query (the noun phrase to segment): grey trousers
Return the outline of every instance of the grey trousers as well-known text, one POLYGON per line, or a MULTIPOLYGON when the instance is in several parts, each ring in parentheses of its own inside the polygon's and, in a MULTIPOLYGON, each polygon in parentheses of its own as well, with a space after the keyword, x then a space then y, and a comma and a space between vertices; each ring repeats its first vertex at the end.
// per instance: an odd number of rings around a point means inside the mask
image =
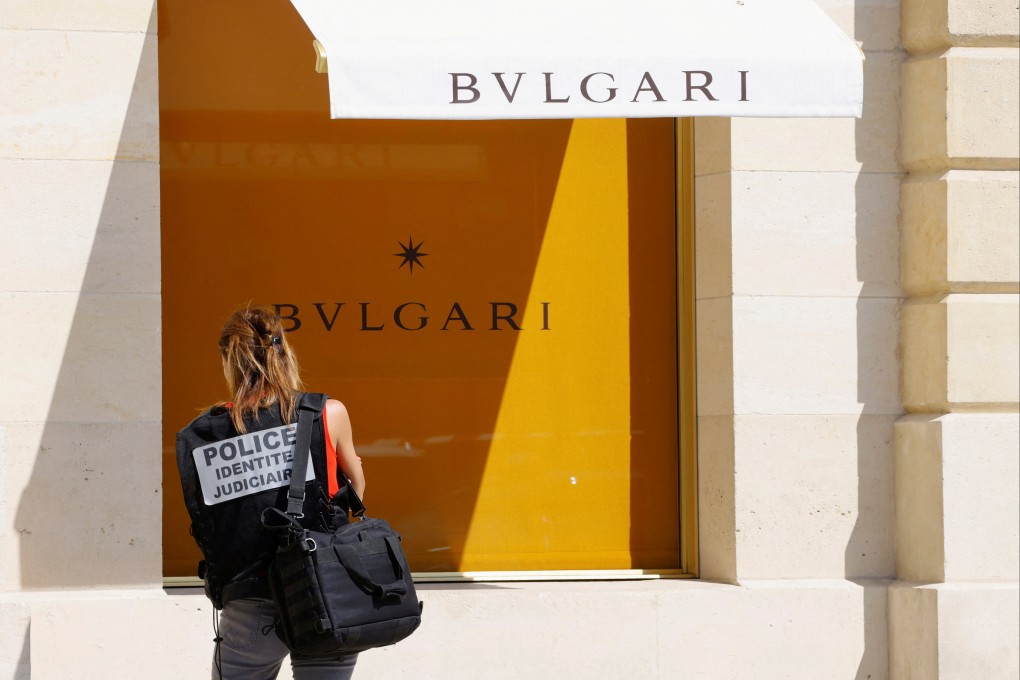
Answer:
MULTIPOLYGON (((219 634, 223 638, 213 656, 212 680, 275 680, 289 651, 273 630, 273 602, 263 599, 240 599, 228 602, 220 614, 219 634)), ((351 654, 332 659, 313 659, 290 656, 294 680, 351 680, 358 654, 351 654)))

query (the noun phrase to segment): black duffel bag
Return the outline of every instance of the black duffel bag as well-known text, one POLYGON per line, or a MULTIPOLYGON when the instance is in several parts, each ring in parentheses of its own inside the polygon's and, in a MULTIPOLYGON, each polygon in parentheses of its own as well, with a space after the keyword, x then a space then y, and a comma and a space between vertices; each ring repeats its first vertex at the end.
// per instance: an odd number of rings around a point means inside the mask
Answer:
POLYGON ((412 634, 420 625, 422 610, 400 542, 400 536, 382 519, 364 517, 365 508, 348 481, 338 497, 344 496, 355 521, 343 524, 331 533, 306 529, 300 523, 304 494, 304 481, 309 449, 312 413, 300 410, 287 513, 273 507, 264 513, 263 525, 281 534, 281 543, 269 568, 269 585, 277 608, 276 633, 292 652, 314 657, 331 657, 396 643, 412 634))

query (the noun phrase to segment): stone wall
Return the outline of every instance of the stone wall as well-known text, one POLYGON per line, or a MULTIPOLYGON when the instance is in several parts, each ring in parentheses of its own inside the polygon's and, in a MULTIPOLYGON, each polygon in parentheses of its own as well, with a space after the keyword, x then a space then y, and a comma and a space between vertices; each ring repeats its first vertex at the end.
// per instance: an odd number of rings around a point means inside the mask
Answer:
POLYGON ((899 7, 895 2, 821 4, 865 50, 864 111, 862 119, 697 119, 695 126, 699 459, 702 576, 732 582, 753 579, 883 579, 895 575, 892 474, 892 425, 902 413, 898 384, 899 241, 897 219, 901 173, 896 154, 899 107, 899 70, 903 57, 897 34, 899 7))
POLYGON ((1014 678, 1020 673, 1018 576, 1020 547, 1018 484, 1020 440, 1020 210, 1020 67, 1018 4, 1009 0, 904 0, 902 36, 909 57, 902 70, 901 160, 908 173, 902 184, 901 224, 905 302, 902 318, 902 391, 907 415, 896 424, 896 479, 897 582, 889 593, 891 676, 894 680, 1014 678))
MULTIPOLYGON (((903 0, 887 0, 820 0, 818 4, 861 44, 866 55, 864 116, 859 120, 697 120, 695 140, 701 582, 431 585, 422 588, 427 620, 422 631, 394 649, 365 654, 360 672, 370 677, 462 678, 666 678, 755 680, 1008 678, 1017 674, 1017 406, 1018 184, 1016 4, 999 0, 903 0)), ((156 24, 153 0, 0 1, 0 352, 0 679, 204 677, 211 648, 211 612, 201 592, 161 589, 161 400, 160 237, 159 196, 156 24)))
POLYGON ((0 625, 0 678, 48 677, 37 663, 48 656, 60 660, 61 645, 40 636, 49 602, 71 595, 88 597, 93 588, 108 588, 108 600, 129 607, 141 591, 161 588, 160 355, 160 261, 156 11, 152 0, 87 3, 10 0, 0 3, 0 333, 0 625))

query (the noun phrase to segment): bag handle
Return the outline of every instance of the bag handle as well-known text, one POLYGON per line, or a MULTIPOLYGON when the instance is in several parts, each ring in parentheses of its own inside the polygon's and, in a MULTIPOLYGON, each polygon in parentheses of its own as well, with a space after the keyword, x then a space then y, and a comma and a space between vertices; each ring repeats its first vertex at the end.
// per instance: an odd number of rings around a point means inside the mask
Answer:
POLYGON ((261 516, 261 520, 263 527, 267 530, 275 532, 281 532, 288 529, 292 534, 300 534, 304 528, 297 520, 297 519, 275 507, 269 507, 264 509, 261 516))
POLYGON ((334 549, 341 563, 359 584, 370 590, 375 597, 384 599, 391 596, 404 596, 407 592, 406 584, 403 579, 403 570, 397 557, 398 549, 393 543, 395 539, 391 535, 383 538, 398 580, 387 583, 378 583, 370 575, 361 557, 361 552, 368 550, 368 543, 334 544, 334 549))
POLYGON ((297 432, 291 476, 288 492, 286 513, 296 519, 302 518, 305 493, 305 479, 310 451, 312 422, 316 413, 323 413, 325 395, 320 394, 314 395, 302 394, 299 400, 297 432))

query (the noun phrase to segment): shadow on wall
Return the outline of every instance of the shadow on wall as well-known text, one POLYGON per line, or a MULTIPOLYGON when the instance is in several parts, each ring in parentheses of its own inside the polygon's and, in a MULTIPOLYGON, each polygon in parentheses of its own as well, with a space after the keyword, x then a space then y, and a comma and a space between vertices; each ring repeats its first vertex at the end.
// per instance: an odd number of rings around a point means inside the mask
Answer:
MULTIPOLYGON (((51 308, 30 318, 51 326, 28 329, 26 335, 37 339, 40 354, 63 327, 69 329, 45 424, 15 515, 20 563, 20 586, 25 589, 71 589, 113 586, 158 586, 161 582, 160 545, 161 524, 160 421, 159 169, 157 150, 157 40, 154 34, 102 33, 103 44, 137 50, 138 60, 114 160, 85 158, 46 162, 61 177, 52 178, 52 204, 45 214, 67 216, 67 232, 59 242, 69 253, 45 253, 45 262, 73 261, 80 253, 71 250, 90 237, 92 241, 80 291, 50 291, 41 297, 51 308), (81 224, 97 194, 87 189, 106 190, 97 224, 81 224)), ((127 89, 99 65, 95 88, 114 102, 127 89)), ((70 59, 89 63, 92 34, 70 41, 70 59)), ((83 139, 94 131, 81 131, 83 139)))
POLYGON ((893 425, 901 411, 897 399, 898 375, 887 375, 898 370, 899 232, 897 219, 900 176, 897 163, 899 108, 898 73, 902 55, 898 39, 898 6, 857 1, 854 8, 854 37, 865 51, 863 116, 855 122, 856 155, 861 167, 855 185, 857 273, 861 286, 856 308, 857 329, 858 397, 862 412, 857 425, 857 465, 858 480, 856 520, 845 550, 845 578, 861 582, 864 650, 855 680, 875 680, 888 677, 888 629, 886 619, 886 590, 873 580, 895 578, 895 550, 893 482, 893 425))

